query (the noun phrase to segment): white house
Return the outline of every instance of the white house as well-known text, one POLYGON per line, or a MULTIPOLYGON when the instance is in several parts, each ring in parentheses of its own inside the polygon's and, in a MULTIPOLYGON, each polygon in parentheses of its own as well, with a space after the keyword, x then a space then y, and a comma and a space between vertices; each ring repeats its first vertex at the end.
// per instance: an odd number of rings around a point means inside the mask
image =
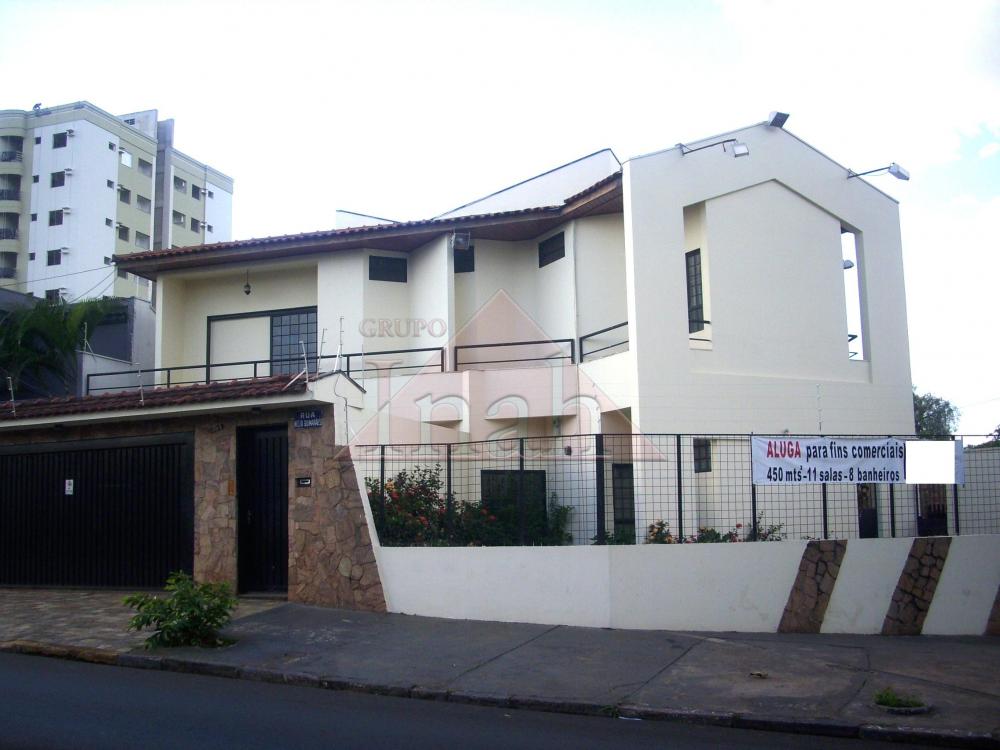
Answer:
POLYGON ((249 377, 272 372, 271 361, 289 358, 272 371, 297 371, 303 348, 311 371, 343 370, 365 387, 362 403, 347 414, 351 439, 372 442, 464 441, 495 437, 606 432, 906 434, 913 430, 905 302, 897 203, 789 132, 764 124, 631 159, 620 165, 610 150, 597 153, 436 218, 411 222, 374 223, 328 231, 117 256, 118 268, 154 279, 158 287, 157 368, 171 368, 171 383, 249 377), (857 309, 850 315, 844 275, 857 280, 857 309), (852 249, 854 268, 845 270, 845 248, 852 249))
MULTIPOLYGON (((54 403, 0 404, 0 457, 21 462, 18 445, 42 443, 39 456, 87 450, 131 477, 131 466, 193 467, 192 473, 167 472, 156 486, 177 500, 178 546, 162 551, 204 578, 237 581, 241 590, 287 589, 292 600, 363 606, 382 600, 368 530, 372 510, 349 498, 354 483, 412 466, 442 464, 449 498, 478 501, 515 480, 522 499, 572 507, 569 531, 577 545, 614 535, 642 541, 649 525, 662 521, 677 535, 782 522, 785 539, 952 532, 997 529, 995 511, 963 516, 956 492, 913 494, 890 485, 816 485, 793 496, 781 488, 751 487, 747 433, 819 435, 908 435, 914 429, 898 209, 894 199, 788 132, 767 122, 620 162, 610 150, 600 151, 433 218, 402 222, 344 212, 330 231, 154 250, 115 256, 118 269, 156 282, 156 369, 134 374, 133 390, 94 375, 91 396, 54 403), (121 446, 156 456, 145 463, 115 464, 121 446), (349 444, 358 478, 331 453, 349 444), (274 523, 262 537, 251 520, 266 514, 274 523)), ((54 504, 67 486, 50 487, 54 504)))

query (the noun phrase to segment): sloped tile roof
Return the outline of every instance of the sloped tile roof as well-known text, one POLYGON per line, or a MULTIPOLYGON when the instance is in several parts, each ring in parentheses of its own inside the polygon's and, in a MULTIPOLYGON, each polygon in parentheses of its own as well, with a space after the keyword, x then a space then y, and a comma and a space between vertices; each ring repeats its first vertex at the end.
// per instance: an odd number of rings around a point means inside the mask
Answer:
POLYGON ((280 375, 250 380, 217 382, 169 387, 145 388, 141 399, 139 390, 78 397, 63 397, 17 401, 13 409, 10 401, 0 402, 0 421, 9 421, 57 416, 168 407, 200 403, 292 394, 305 392, 306 381, 301 379, 289 385, 294 375, 280 375))
POLYGON ((290 234, 148 251, 143 251, 113 256, 115 262, 132 264, 220 251, 272 246, 285 246, 296 243, 343 239, 366 235, 376 236, 408 230, 448 229, 471 225, 481 222, 507 218, 514 219, 531 215, 546 216, 557 216, 571 204, 584 198, 589 194, 621 180, 621 171, 612 174, 565 200, 562 205, 544 206, 456 217, 426 219, 290 234))

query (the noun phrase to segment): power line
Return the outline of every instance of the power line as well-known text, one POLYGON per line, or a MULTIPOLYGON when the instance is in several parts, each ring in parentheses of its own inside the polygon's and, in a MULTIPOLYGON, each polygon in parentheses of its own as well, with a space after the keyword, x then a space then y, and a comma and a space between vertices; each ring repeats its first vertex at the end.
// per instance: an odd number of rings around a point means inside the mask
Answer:
POLYGON ((99 286, 110 280, 113 282, 115 271, 113 268, 109 275, 103 278, 90 288, 71 300, 71 303, 80 300, 99 286))
POLYGON ((88 273, 108 268, 107 264, 102 266, 69 273, 50 276, 43 278, 35 279, 31 281, 15 282, 11 284, 5 284, 2 288, 7 288, 15 286, 26 285, 30 283, 38 283, 52 279, 61 278, 88 273))

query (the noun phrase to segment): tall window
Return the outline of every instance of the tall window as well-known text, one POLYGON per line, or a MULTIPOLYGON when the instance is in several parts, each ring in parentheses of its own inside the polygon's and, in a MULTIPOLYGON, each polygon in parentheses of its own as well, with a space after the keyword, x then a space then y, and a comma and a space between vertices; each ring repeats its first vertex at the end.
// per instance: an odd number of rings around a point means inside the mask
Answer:
POLYGON ((48 222, 49 226, 63 225, 63 210, 54 210, 49 212, 49 218, 48 222))
POLYGON ((543 267, 565 256, 565 240, 564 233, 561 232, 546 239, 538 244, 538 262, 539 268, 543 267))
POLYGON ((63 148, 67 146, 67 132, 61 132, 59 133, 54 133, 52 140, 52 148, 63 148))
POLYGON ((47 251, 47 266, 51 266, 60 265, 61 261, 62 253, 60 249, 47 251))
POLYGON ((471 244, 467 249, 461 250, 454 247, 453 254, 453 263, 454 273, 465 273, 474 272, 475 268, 475 248, 471 244))
POLYGON ((146 176, 152 176, 153 172, 153 164, 141 158, 138 158, 138 169, 140 173, 146 176))
POLYGON ((271 315, 271 374, 286 374, 299 372, 303 369, 301 341, 305 346, 307 360, 310 371, 316 372, 317 324, 317 311, 313 308, 271 315))
POLYGON ((620 542, 635 543, 635 513, 633 464, 615 463, 612 467, 612 492, 614 529, 615 539, 620 542))
POLYGON ((693 442, 694 473, 704 473, 712 471, 711 450, 711 440, 702 438, 695 438, 693 442))
POLYGON ((65 171, 60 171, 58 172, 54 172, 50 174, 50 187, 59 187, 65 185, 65 171))
POLYGON ((689 328, 689 333, 699 332, 705 329, 702 275, 700 249, 696 249, 685 254, 689 328))

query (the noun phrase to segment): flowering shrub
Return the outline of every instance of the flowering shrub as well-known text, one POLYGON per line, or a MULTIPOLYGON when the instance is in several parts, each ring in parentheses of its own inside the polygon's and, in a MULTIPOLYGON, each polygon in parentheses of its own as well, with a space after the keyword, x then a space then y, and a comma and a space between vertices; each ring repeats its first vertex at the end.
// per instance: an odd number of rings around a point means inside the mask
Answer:
POLYGON ((757 536, 754 540, 752 529, 748 529, 744 533, 744 524, 739 523, 733 528, 726 532, 720 532, 712 527, 699 527, 697 533, 681 538, 674 536, 670 530, 668 523, 660 519, 649 525, 646 537, 646 544, 703 543, 737 543, 753 541, 780 541, 784 538, 782 532, 783 524, 777 524, 763 525, 763 512, 757 517, 757 536))
MULTIPOLYGON (((437 464, 433 467, 414 467, 413 471, 402 470, 383 484, 376 478, 366 478, 365 482, 381 543, 386 546, 507 546, 520 544, 521 521, 517 504, 504 504, 494 510, 481 504, 452 499, 450 510, 441 476, 441 466, 437 464)), ((523 507, 525 535, 528 544, 557 545, 569 543, 572 537, 565 530, 571 508, 556 504, 554 497, 547 513, 543 505, 527 504, 523 507)))

